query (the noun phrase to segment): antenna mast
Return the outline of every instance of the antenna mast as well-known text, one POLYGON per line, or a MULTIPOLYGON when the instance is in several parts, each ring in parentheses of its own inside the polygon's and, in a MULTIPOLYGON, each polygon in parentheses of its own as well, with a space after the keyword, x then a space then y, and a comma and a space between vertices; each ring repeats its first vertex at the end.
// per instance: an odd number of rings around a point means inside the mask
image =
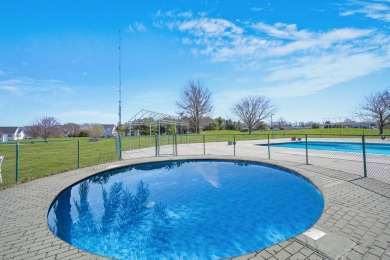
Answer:
POLYGON ((121 125, 121 95, 122 90, 121 75, 121 31, 119 28, 119 48, 118 46, 119 52, 119 114, 118 112, 119 118, 119 125, 121 125))

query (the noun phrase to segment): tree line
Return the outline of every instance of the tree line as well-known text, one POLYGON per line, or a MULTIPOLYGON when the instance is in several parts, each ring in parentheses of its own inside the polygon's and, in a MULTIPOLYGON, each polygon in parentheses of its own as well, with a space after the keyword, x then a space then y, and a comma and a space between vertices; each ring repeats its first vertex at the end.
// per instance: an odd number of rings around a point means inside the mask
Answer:
POLYGON ((47 138, 66 137, 91 137, 96 138, 103 137, 106 135, 110 135, 105 133, 105 128, 103 125, 95 123, 82 124, 82 125, 74 123, 67 123, 62 125, 56 118, 48 116, 44 116, 34 121, 28 126, 24 127, 24 131, 27 136, 34 139, 39 138, 43 138, 45 141, 47 138))
MULTIPOLYGON (((211 117, 213 107, 212 102, 212 92, 199 80, 197 81, 189 80, 179 99, 176 103, 179 110, 178 114, 182 118, 186 118, 191 128, 196 134, 203 130, 213 130, 217 129, 236 130, 246 129, 250 133, 254 130, 263 130, 267 125, 263 119, 270 118, 278 109, 269 98, 261 95, 248 95, 232 105, 231 112, 239 121, 225 120, 220 117, 211 121, 211 117)), ((390 87, 388 89, 374 93, 368 96, 365 96, 356 109, 355 115, 363 120, 377 123, 380 133, 383 134, 383 129, 390 126, 390 87)), ((292 126, 293 124, 289 123, 281 117, 272 124, 272 129, 276 126, 281 130, 288 125, 292 126)), ((313 122, 309 122, 309 127, 314 128, 319 128, 321 124, 313 122)), ((307 123, 301 122, 294 124, 305 127, 308 127, 307 123)))
MULTIPOLYGON (((181 93, 180 98, 176 102, 178 117, 189 124, 189 131, 192 133, 199 133, 205 130, 233 130, 244 131, 250 133, 256 130, 266 130, 271 128, 281 130, 295 127, 314 128, 319 128, 321 124, 314 122, 302 122, 290 123, 281 117, 269 125, 264 121, 269 121, 269 119, 278 109, 271 99, 261 95, 249 95, 241 99, 232 105, 230 112, 236 120, 221 118, 223 117, 212 118, 213 107, 212 98, 212 93, 204 84, 201 80, 189 80, 181 93)), ((64 135, 71 137, 103 137, 105 129, 101 124, 88 124, 80 125, 72 123, 68 123, 64 125, 60 125, 56 118, 46 116, 37 120, 24 130, 32 138, 40 137, 46 139, 50 137, 54 137, 64 135)), ((365 96, 356 109, 355 115, 364 120, 377 123, 380 133, 383 134, 383 129, 390 126, 390 88, 365 96)), ((154 126, 139 125, 132 128, 128 123, 117 125, 117 132, 123 136, 133 135, 166 134, 172 134, 178 131, 172 126, 162 126, 158 129, 154 126)), ((330 121, 327 125, 331 125, 330 121)))
MULTIPOLYGON (((179 110, 178 114, 181 118, 185 117, 190 125, 191 129, 196 133, 198 133, 202 130, 201 126, 207 125, 207 120, 209 121, 213 109, 212 100, 212 92, 199 80, 195 81, 190 79, 182 92, 180 98, 176 103, 179 110)), ((238 122, 228 121, 225 120, 225 130, 227 124, 227 130, 239 130, 243 124, 248 131, 250 133, 262 124, 261 121, 277 111, 277 109, 270 99, 264 96, 256 95, 250 95, 242 99, 231 107, 232 114, 238 118, 238 122)), ((223 125, 223 122, 218 122, 219 125, 223 125)))

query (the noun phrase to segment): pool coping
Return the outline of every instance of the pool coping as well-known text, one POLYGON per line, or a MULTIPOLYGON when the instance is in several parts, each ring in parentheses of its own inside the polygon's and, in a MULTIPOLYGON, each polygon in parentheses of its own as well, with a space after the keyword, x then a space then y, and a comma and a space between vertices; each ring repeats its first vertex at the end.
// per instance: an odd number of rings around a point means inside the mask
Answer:
MULTIPOLYGON (((351 144, 358 145, 361 147, 362 143, 360 142, 345 142, 345 140, 331 142, 327 141, 309 140, 311 141, 307 141, 308 146, 309 144, 308 150, 312 151, 333 152, 337 152, 357 154, 362 154, 363 152, 364 151, 345 150, 325 149, 321 149, 310 147, 310 145, 321 143, 332 144, 345 144, 349 145, 351 144)), ((304 141, 291 141, 279 142, 268 144, 258 144, 259 146, 263 146, 267 147, 268 146, 276 148, 297 149, 302 149, 300 150, 307 149, 304 146, 306 142, 303 140, 304 141), (299 145, 294 147, 292 146, 283 146, 287 144, 297 145, 299 145), (298 146, 302 144, 302 147, 298 146)), ((366 154, 372 155, 385 156, 390 156, 390 154, 383 153, 371 152, 368 146, 372 145, 373 146, 386 146, 390 147, 390 143, 371 143, 367 142, 365 143, 366 149, 366 154)))
POLYGON ((317 230, 322 231, 327 234, 316 241, 303 234, 291 238, 268 248, 245 255, 229 259, 361 259, 365 258, 380 259, 390 259, 390 198, 374 191, 376 186, 383 188, 383 183, 365 178, 360 178, 356 181, 357 177, 342 175, 337 171, 326 169, 316 166, 290 162, 257 159, 252 157, 234 156, 167 156, 132 160, 123 160, 70 171, 25 183, 0 191, 0 259, 107 259, 78 249, 57 238, 49 229, 47 223, 47 213, 54 198, 64 189, 70 185, 85 178, 103 171, 117 167, 154 161, 194 159, 241 160, 251 161, 279 167, 294 171, 310 180, 323 194, 325 203, 323 213, 320 218, 313 227, 317 230), (368 185, 372 187, 371 191, 363 187, 368 185))

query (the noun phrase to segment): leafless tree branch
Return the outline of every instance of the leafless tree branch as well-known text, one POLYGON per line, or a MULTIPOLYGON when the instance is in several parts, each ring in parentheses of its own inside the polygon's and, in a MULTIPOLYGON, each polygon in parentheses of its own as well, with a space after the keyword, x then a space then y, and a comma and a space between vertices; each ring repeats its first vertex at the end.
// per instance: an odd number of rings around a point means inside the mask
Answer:
POLYGON ((263 96, 249 96, 242 99, 242 100, 232 107, 232 111, 248 128, 249 133, 251 133, 253 128, 259 124, 261 120, 269 116, 276 111, 276 107, 272 104, 271 100, 263 96))
POLYGON ((378 122, 378 126, 381 134, 383 134, 383 130, 385 126, 390 125, 390 89, 386 90, 380 91, 369 96, 364 97, 363 102, 358 106, 358 110, 357 115, 365 120, 373 120, 378 122))
POLYGON ((56 136, 59 132, 60 128, 60 124, 57 120, 57 119, 53 117, 44 116, 32 123, 30 127, 28 128, 27 133, 33 137, 34 138, 40 137, 46 140, 47 138, 56 136))
POLYGON ((198 79, 195 83, 193 80, 189 80, 186 87, 183 91, 181 95, 180 100, 175 103, 179 109, 178 114, 182 117, 187 117, 191 126, 197 134, 200 132, 200 126, 204 118, 211 115, 212 109, 211 99, 212 95, 208 88, 204 86, 203 82, 198 79))

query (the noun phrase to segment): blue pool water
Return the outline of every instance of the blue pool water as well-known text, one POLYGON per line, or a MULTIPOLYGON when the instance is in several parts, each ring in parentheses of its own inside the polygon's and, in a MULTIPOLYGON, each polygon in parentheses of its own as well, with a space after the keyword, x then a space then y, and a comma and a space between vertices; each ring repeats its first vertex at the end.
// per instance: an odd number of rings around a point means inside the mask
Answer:
MULTIPOLYGON (((318 142, 308 141, 308 149, 319 150, 334 151, 347 152, 362 153, 362 143, 335 142, 318 142)), ((390 155, 390 144, 385 144, 367 143, 365 144, 366 154, 377 154, 390 155)), ((306 149, 306 145, 304 141, 299 142, 293 142, 283 143, 271 144, 271 146, 276 147, 295 148, 302 149, 306 149)))
POLYGON ((160 162, 137 165, 125 168, 107 171, 82 181, 64 190, 53 203, 48 215, 48 224, 53 233, 67 242, 79 248, 92 253, 116 259, 215 259, 246 254, 272 245, 302 233, 313 225, 321 215, 324 203, 321 193, 306 179, 294 173, 274 167, 251 162, 206 160, 160 162))

